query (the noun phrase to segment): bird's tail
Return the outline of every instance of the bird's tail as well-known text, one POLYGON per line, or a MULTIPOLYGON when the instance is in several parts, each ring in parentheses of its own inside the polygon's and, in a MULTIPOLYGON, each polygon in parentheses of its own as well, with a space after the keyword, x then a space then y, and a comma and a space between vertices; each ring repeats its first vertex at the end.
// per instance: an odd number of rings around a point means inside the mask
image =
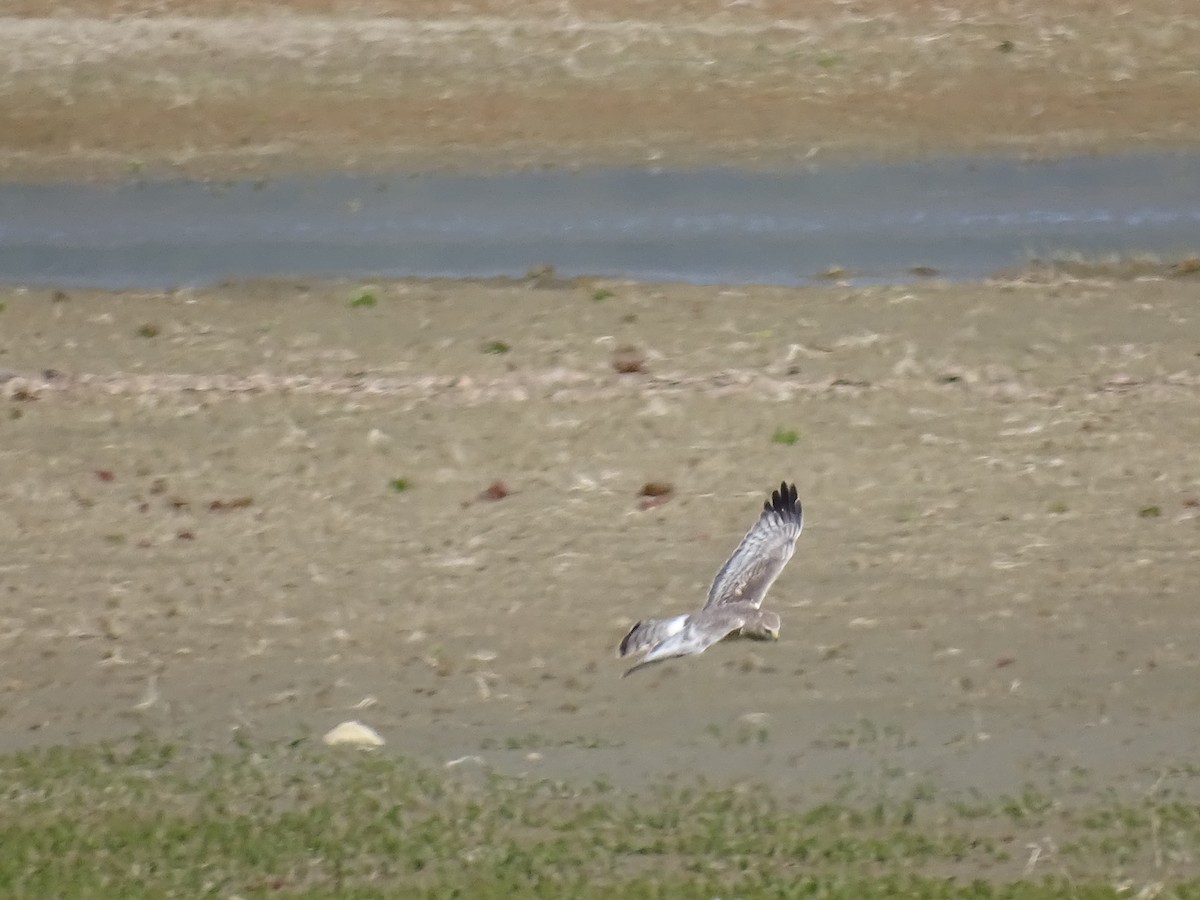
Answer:
POLYGON ((681 631, 687 623, 689 615, 684 614, 664 619, 646 619, 635 624, 622 640, 618 648, 618 656, 622 657, 639 652, 681 631))

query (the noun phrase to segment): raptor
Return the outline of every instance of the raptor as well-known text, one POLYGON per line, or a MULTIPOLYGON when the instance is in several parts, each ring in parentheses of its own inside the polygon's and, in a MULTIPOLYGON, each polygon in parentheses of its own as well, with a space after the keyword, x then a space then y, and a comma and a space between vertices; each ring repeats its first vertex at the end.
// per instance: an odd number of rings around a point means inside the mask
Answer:
POLYGON ((737 636, 763 640, 777 639, 781 625, 779 614, 761 608, 764 598, 792 555, 803 525, 803 513, 795 485, 784 482, 771 495, 758 519, 717 574, 709 591, 706 604, 699 611, 658 619, 645 619, 634 625, 619 644, 618 656, 623 657, 645 651, 641 661, 625 672, 626 676, 646 666, 674 657, 698 654, 726 637, 737 636))

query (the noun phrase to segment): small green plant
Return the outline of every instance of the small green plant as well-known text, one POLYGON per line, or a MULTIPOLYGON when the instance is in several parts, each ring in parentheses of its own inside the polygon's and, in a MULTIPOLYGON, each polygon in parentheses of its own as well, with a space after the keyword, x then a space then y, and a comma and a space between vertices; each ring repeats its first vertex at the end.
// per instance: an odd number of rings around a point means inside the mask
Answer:
POLYGON ((389 481, 389 485, 392 490, 398 492, 403 492, 408 490, 411 486, 411 482, 407 478, 399 477, 389 481))
POLYGON ((4 312, 6 308, 6 304, 2 301, 0 301, 0 313, 4 312))
POLYGON ((794 430, 786 429, 779 427, 774 432, 771 439, 773 443, 791 446, 796 444, 799 439, 798 433, 794 430))
POLYGON ((1049 513, 1056 515, 1061 515, 1068 512, 1068 506, 1066 502, 1062 500, 1055 500, 1049 504, 1048 509, 1049 513))
POLYGON ((597 302, 612 298, 614 295, 612 291, 605 288, 599 288, 592 293, 592 300, 597 302))
POLYGON ((483 344, 482 351, 486 354, 499 355, 508 353, 512 347, 507 343, 500 340, 492 340, 483 344))
POLYGON ((1157 518, 1161 516, 1161 508, 1157 505, 1149 505, 1139 509, 1138 514, 1139 518, 1157 518))
POLYGON ((365 288, 360 290, 357 294, 350 299, 349 304, 350 308, 368 308, 373 307, 378 303, 374 293, 365 288))
POLYGON ((143 338, 153 338, 159 335, 161 331, 160 327, 154 323, 143 323, 137 330, 137 335, 143 338))

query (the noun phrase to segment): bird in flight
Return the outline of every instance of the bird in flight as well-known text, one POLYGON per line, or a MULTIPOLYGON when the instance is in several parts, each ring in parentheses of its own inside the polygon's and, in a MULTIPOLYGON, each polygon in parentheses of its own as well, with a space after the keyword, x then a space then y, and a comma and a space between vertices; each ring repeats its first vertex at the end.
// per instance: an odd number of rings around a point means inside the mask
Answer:
POLYGON ((781 624, 780 615, 760 608, 767 592, 793 554, 803 526, 803 514, 795 486, 783 482, 765 503, 763 512, 715 577, 704 607, 697 611, 662 619, 645 619, 634 625, 618 646, 618 657, 646 651, 640 662, 625 672, 625 677, 644 667, 673 657, 698 654, 725 637, 736 636, 762 640, 777 639, 781 624))

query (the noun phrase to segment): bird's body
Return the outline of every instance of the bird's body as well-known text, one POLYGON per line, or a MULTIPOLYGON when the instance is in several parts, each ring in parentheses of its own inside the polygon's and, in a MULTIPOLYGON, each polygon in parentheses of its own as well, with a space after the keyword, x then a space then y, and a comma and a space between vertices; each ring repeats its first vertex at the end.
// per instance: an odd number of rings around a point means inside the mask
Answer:
POLYGON ((626 676, 643 667, 669 658, 700 653, 718 641, 733 635, 756 639, 776 639, 782 622, 776 613, 760 609, 766 593, 792 555, 803 525, 803 514, 795 486, 783 483, 765 504, 762 514, 718 573, 710 589, 706 605, 700 610, 667 618, 643 620, 634 625, 617 648, 619 656, 646 651, 641 661, 627 671, 626 676))

